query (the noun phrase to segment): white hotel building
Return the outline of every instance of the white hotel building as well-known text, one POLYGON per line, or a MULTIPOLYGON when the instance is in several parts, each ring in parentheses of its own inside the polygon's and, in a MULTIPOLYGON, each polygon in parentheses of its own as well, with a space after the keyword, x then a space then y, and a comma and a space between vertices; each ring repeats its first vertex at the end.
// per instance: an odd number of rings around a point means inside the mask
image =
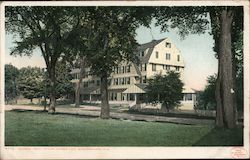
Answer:
MULTIPOLYGON (((183 80, 184 62, 179 50, 176 47, 168 38, 164 38, 166 39, 154 40, 148 43, 142 44, 137 48, 138 53, 136 53, 140 60, 140 65, 130 62, 122 62, 119 66, 114 68, 113 72, 109 78, 109 99, 110 103, 127 104, 131 106, 137 104, 143 104, 143 106, 147 105, 146 91, 145 90, 147 83, 147 79, 152 77, 156 74, 165 74, 169 70, 174 70, 180 73, 182 82, 183 80)), ((82 100, 89 101, 95 101, 95 102, 100 100, 100 78, 86 74, 83 79, 83 82, 81 88, 81 94, 82 100)), ((183 96, 183 100, 181 101, 181 105, 178 109, 185 110, 192 110, 196 102, 196 96, 194 90, 184 85, 183 96)), ((78 82, 79 69, 74 69, 70 72, 76 77, 71 82, 78 82)), ((89 67, 84 71, 89 74, 89 67)))

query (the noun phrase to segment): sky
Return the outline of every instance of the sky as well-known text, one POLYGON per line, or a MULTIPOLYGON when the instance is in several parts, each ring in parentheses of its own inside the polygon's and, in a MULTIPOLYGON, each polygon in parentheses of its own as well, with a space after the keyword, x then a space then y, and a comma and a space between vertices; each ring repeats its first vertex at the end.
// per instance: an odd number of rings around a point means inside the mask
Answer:
MULTIPOLYGON (((217 73, 218 62, 214 55, 216 54, 213 51, 213 46, 214 42, 212 36, 208 32, 204 34, 198 35, 194 34, 188 35, 185 39, 181 39, 176 30, 170 28, 169 32, 161 32, 160 27, 155 27, 154 24, 151 24, 151 29, 141 26, 136 31, 137 35, 136 38, 138 43, 140 44, 149 42, 155 39, 169 38, 177 47, 181 51, 181 55, 184 60, 185 65, 184 74, 184 84, 196 90, 202 90, 205 88, 207 77, 216 73, 217 73)), ((12 35, 7 34, 5 40, 5 64, 11 64, 19 68, 30 66, 35 66, 45 68, 46 66, 42 56, 39 50, 34 50, 32 57, 22 56, 23 57, 17 56, 10 56, 10 48, 14 46, 14 40, 12 35)))

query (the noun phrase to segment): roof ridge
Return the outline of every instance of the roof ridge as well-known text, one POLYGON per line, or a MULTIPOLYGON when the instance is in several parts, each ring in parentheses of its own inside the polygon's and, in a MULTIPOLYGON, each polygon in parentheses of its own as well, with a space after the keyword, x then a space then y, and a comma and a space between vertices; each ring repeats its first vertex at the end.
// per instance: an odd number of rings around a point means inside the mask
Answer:
MULTIPOLYGON (((154 39, 149 42, 140 44, 139 45, 139 46, 149 44, 156 42, 159 42, 157 44, 164 40, 165 39, 167 38, 163 38, 161 39, 156 40, 154 39)), ((156 44, 155 43, 155 45, 156 45, 156 44)))

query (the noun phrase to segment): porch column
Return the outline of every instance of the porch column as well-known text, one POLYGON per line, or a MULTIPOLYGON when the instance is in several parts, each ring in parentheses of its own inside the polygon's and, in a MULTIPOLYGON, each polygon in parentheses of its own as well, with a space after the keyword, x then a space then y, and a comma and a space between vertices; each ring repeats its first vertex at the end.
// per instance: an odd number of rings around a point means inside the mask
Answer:
POLYGON ((135 92, 135 101, 137 105, 137 94, 135 92))
POLYGON ((89 99, 91 103, 92 99, 92 94, 90 94, 90 99, 89 99))

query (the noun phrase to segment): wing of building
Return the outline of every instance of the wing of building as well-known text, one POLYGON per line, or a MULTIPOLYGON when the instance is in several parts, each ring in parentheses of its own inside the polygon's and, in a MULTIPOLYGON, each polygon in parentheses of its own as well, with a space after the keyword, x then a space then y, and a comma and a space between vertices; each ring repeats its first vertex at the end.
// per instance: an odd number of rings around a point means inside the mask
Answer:
MULTIPOLYGON (((140 64, 136 64, 131 62, 122 62, 118 67, 114 67, 111 75, 109 78, 109 98, 110 102, 118 103, 123 104, 138 104, 146 102, 146 91, 147 79, 150 78, 156 74, 166 74, 170 70, 174 70, 180 73, 180 77, 183 82, 183 73, 185 66, 183 59, 180 52, 172 42, 167 38, 158 40, 154 40, 148 43, 142 44, 138 47, 136 53, 140 60, 140 64)), ((100 101, 100 78, 93 76, 89 74, 90 70, 89 68, 86 68, 81 89, 81 96, 83 100, 92 101, 100 101)), ((190 110, 194 107, 196 98, 195 97, 195 91, 187 86, 184 86, 183 95, 183 99, 181 102, 181 109, 190 110)), ((71 82, 77 82, 80 70, 78 69, 74 69, 70 72, 76 77, 71 82)))

